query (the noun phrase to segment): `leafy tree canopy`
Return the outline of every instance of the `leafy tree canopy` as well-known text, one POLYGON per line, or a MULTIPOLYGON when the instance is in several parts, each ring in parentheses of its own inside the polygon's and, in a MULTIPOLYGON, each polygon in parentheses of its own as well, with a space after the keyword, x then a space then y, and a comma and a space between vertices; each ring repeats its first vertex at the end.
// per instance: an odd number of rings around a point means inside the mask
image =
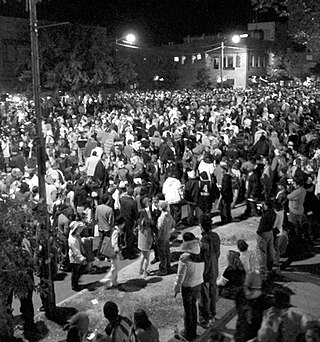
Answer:
MULTIPOLYGON (((67 26, 57 27, 53 30, 40 30, 39 35, 40 63, 41 86, 44 91, 52 91, 59 90, 73 93, 86 92, 96 92, 102 88, 111 87, 117 87, 133 83, 136 77, 134 70, 134 64, 129 59, 124 58, 117 54, 115 47, 115 42, 107 35, 107 31, 103 28, 87 26, 71 25, 67 26)), ((29 62, 22 66, 21 65, 19 78, 22 83, 31 85, 31 67, 29 62)))
POLYGON ((289 32, 296 43, 304 45, 315 51, 320 51, 320 0, 252 0, 252 3, 257 10, 263 12, 272 9, 276 11, 281 17, 288 17, 289 32))

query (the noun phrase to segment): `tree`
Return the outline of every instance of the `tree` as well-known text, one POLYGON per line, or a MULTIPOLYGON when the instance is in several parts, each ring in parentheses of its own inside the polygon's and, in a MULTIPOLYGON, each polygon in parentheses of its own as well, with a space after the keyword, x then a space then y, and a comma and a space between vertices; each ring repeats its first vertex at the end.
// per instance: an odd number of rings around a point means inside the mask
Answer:
POLYGON ((22 240, 23 236, 34 236, 32 229, 33 216, 31 209, 16 202, 10 199, 4 198, 0 198, 0 289, 0 341, 13 341, 13 320, 11 307, 9 298, 13 295, 19 298, 25 296, 29 289, 34 287, 34 284, 28 273, 34 271, 33 256, 28 253, 22 246, 22 240))
POLYGON ((304 45, 313 51, 320 51, 320 4, 319 0, 251 0, 256 10, 263 12, 270 10, 275 10, 280 17, 286 17, 288 20, 289 33, 292 39, 299 44, 304 45))
POLYGON ((204 90, 210 88, 210 87, 212 84, 212 82, 210 80, 210 76, 208 70, 205 68, 200 68, 202 69, 198 70, 196 77, 197 80, 194 87, 202 89, 204 90))
MULTIPOLYGON (((127 58, 118 58, 114 43, 108 35, 106 29, 98 27, 77 25, 71 25, 45 29, 40 29, 39 39, 40 55, 40 73, 42 90, 53 92, 57 90, 73 93, 78 95, 81 92, 98 92, 101 88, 116 87, 122 87, 128 84, 135 82, 136 74, 134 70, 134 64, 127 58)), ((27 88, 31 79, 30 66, 28 61, 19 68, 21 72, 19 76, 20 82, 20 86, 27 88)))

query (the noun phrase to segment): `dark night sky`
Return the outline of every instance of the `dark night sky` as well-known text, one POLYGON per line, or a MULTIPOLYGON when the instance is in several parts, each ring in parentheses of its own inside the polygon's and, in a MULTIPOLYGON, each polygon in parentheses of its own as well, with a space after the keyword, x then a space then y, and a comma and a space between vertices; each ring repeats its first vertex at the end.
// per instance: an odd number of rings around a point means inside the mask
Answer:
MULTIPOLYGON (((112 35, 119 36, 130 29, 134 29, 144 42, 153 44, 166 43, 171 41, 178 42, 188 35, 197 35, 215 33, 236 29, 245 30, 246 24, 255 18, 249 0, 43 0, 38 6, 38 18, 56 21, 69 21, 73 23, 90 24, 95 24, 106 26, 112 35)), ((15 4, 15 0, 7 0, 6 4, 0 4, 0 15, 21 16, 27 17, 24 0, 15 4)))

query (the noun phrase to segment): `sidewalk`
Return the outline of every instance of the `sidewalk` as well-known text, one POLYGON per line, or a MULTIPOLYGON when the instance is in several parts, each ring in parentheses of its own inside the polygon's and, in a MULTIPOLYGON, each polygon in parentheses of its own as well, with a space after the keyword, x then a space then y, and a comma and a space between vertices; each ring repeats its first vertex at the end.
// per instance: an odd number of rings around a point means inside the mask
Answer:
MULTIPOLYGON (((145 308, 151 320, 159 330, 161 342, 166 342, 174 336, 174 330, 177 325, 178 329, 183 329, 183 308, 181 296, 173 297, 173 290, 176 274, 161 277, 156 275, 158 264, 150 265, 151 276, 145 278, 139 275, 139 258, 119 272, 119 281, 120 285, 118 289, 106 289, 105 285, 98 282, 91 284, 88 288, 56 305, 63 308, 74 308, 80 311, 86 311, 90 319, 90 329, 102 333, 107 323, 103 315, 103 306, 106 301, 111 300, 117 303, 122 314, 130 316, 137 307, 145 308)), ((284 271, 276 282, 292 289, 295 293, 292 297, 292 303, 307 314, 315 317, 319 316, 320 308, 320 280, 318 275, 312 275, 310 271, 314 266, 320 266, 320 254, 310 259, 301 261, 294 265, 294 271, 284 271), (308 273, 301 269, 308 263, 308 273)), ((241 222, 233 222, 215 229, 221 240, 221 256, 219 261, 220 273, 226 266, 226 254, 229 249, 236 249, 235 243, 237 239, 244 238, 251 246, 255 246, 256 229, 260 218, 251 218, 241 222)), ((44 315, 39 314, 35 320, 42 320, 49 331, 46 337, 41 341, 59 341, 64 339, 66 334, 59 325, 46 319, 44 315)), ((201 236, 200 228, 196 226, 183 230, 172 242, 171 249, 173 270, 176 270, 179 256, 179 249, 182 242, 182 234, 187 231, 191 231, 197 236, 201 236)), ((234 210, 234 216, 238 215, 244 208, 234 210)), ((218 317, 220 317, 220 311, 218 302, 218 317)), ((218 222, 220 218, 214 218, 214 222, 218 222)), ((200 327, 198 333, 203 333, 200 327)))

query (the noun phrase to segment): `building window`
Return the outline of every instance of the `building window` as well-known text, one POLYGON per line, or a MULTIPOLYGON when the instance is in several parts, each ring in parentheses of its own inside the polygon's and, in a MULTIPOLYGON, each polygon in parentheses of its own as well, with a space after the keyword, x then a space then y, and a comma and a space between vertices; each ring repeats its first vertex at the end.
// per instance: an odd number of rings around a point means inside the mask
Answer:
POLYGON ((255 63, 256 68, 260 68, 260 56, 257 56, 255 63))
POLYGON ((255 66, 255 56, 253 55, 251 55, 250 60, 250 65, 253 69, 255 66))
POLYGON ((313 61, 313 55, 311 54, 307 54, 306 56, 306 60, 309 61, 313 61))
POLYGON ((264 68, 266 67, 266 57, 264 56, 262 57, 261 58, 261 67, 264 68))
POLYGON ((226 68, 230 69, 234 67, 234 63, 233 59, 234 60, 233 56, 228 56, 226 62, 226 68))
POLYGON ((236 67, 239 68, 240 66, 240 64, 241 60, 239 55, 237 55, 236 58, 236 67))
POLYGON ((213 68, 215 69, 219 69, 219 58, 218 57, 214 57, 213 60, 213 68))

